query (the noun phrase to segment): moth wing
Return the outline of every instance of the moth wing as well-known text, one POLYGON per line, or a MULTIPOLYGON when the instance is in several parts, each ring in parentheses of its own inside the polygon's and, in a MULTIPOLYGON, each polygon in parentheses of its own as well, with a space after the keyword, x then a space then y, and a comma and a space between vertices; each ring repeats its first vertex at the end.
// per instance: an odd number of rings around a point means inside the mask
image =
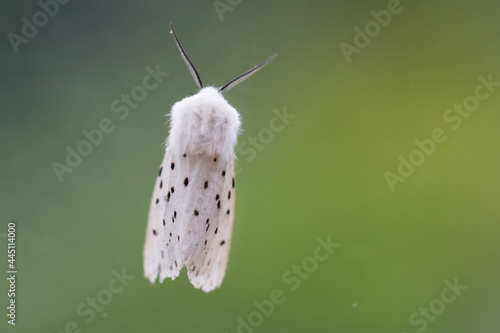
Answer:
POLYGON ((160 283, 167 277, 174 279, 178 276, 183 265, 177 239, 173 235, 179 235, 180 226, 175 224, 175 205, 172 194, 173 188, 171 185, 176 182, 173 161, 172 150, 167 147, 155 185, 150 205, 144 250, 143 252, 144 268, 144 274, 153 284, 159 274, 160 276, 160 283))
POLYGON ((188 270, 188 276, 190 281, 196 288, 200 288, 205 292, 209 292, 221 286, 224 277, 228 260, 234 216, 235 199, 234 190, 234 162, 232 159, 226 162, 215 163, 215 170, 208 170, 206 177, 208 179, 208 188, 200 192, 205 195, 198 200, 199 204, 204 215, 200 222, 203 223, 203 235, 198 241, 190 258, 186 263, 188 270))

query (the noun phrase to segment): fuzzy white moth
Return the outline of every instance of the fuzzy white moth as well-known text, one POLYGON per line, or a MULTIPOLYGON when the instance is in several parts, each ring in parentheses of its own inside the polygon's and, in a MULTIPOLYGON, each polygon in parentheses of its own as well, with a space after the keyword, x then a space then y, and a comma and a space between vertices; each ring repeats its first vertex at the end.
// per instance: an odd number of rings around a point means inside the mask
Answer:
POLYGON ((155 185, 149 211, 144 250, 144 274, 153 284, 159 274, 160 284, 166 278, 176 279, 182 267, 186 265, 189 280, 195 287, 209 292, 220 286, 224 277, 228 259, 234 215, 235 190, 234 171, 234 151, 240 127, 240 115, 224 98, 222 94, 260 69, 277 55, 272 56, 265 61, 237 77, 221 88, 207 87, 203 88, 199 75, 184 51, 171 25, 170 25, 173 36, 182 57, 200 90, 197 94, 185 98, 173 105, 170 116, 170 133, 166 142, 166 150, 155 185))

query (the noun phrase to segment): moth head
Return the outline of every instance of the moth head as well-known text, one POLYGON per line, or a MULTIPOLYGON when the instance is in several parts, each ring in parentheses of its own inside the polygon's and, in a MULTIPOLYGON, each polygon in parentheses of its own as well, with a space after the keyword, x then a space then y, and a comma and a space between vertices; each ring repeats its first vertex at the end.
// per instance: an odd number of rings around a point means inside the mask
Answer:
POLYGON ((187 155, 200 154, 206 154, 214 158, 218 158, 222 161, 228 160, 234 158, 234 150, 239 132, 241 123, 239 114, 227 101, 222 95, 218 89, 213 87, 204 87, 197 94, 187 97, 176 103, 172 108, 170 120, 171 126, 168 143, 176 155, 189 154, 187 155))
POLYGON ((171 118, 171 129, 168 142, 176 154, 207 154, 211 156, 218 157, 222 160, 228 160, 234 158, 234 149, 241 124, 239 114, 224 98, 222 94, 247 78, 271 61, 277 54, 273 55, 263 62, 233 79, 220 88, 210 87, 204 87, 196 69, 186 54, 175 33, 172 24, 170 24, 172 34, 183 59, 194 79, 196 84, 200 90, 196 94, 189 96, 178 102, 172 107, 171 118))

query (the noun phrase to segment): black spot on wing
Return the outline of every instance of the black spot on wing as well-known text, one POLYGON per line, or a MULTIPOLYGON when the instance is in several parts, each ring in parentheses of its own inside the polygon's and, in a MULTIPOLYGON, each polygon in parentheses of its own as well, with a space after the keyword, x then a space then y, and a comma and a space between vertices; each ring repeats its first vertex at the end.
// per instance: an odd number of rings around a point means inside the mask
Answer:
POLYGON ((187 186, 188 186, 189 182, 188 178, 186 177, 184 181, 184 185, 187 186))

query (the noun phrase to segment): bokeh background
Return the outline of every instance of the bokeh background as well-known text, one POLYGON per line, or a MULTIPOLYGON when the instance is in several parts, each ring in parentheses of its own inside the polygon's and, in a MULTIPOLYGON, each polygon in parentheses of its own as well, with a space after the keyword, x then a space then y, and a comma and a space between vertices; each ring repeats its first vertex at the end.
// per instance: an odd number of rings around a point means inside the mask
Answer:
POLYGON ((370 11, 386 10, 391 1, 144 1, 73 1, 59 5, 58 12, 15 52, 7 34, 22 35, 23 16, 33 23, 33 15, 42 10, 37 1, 6 0, 0 6, 1 41, 0 120, 0 239, 2 332, 388 332, 495 333, 500 325, 500 176, 500 89, 493 91, 455 131, 443 118, 446 110, 474 95, 480 76, 500 81, 500 26, 498 1, 402 1, 388 26, 372 31, 369 43, 346 59, 340 43, 355 45, 355 29, 375 20, 370 11), (237 205, 229 264, 222 287, 208 295, 191 287, 184 270, 178 279, 153 286, 142 275, 142 253, 149 201, 169 130, 166 115, 174 103, 197 89, 179 54, 168 28, 170 21, 205 83, 219 86, 276 52, 278 56, 271 64, 225 95, 242 116, 244 131, 240 137, 237 205), (56 161, 65 164, 67 146, 74 148, 85 138, 81 131, 94 129, 107 117, 115 129, 60 181, 51 165, 56 161), (395 184, 392 192, 384 173, 398 173, 399 155, 406 159, 418 148, 413 140, 426 140, 437 127, 448 137, 404 181, 395 184), (6 241, 7 221, 17 220, 17 326, 7 325, 6 241), (141 84, 147 69, 157 67, 170 74, 123 119, 111 109, 112 102, 141 84), (295 291, 283 278, 293 266, 310 265, 319 238, 341 244, 326 260, 313 267, 295 291), (264 302, 276 288, 287 298, 268 316, 257 315, 254 301, 264 302), (270 139, 265 136, 278 110, 296 116, 270 139), (441 302, 442 290, 455 281, 467 288, 449 304, 441 302), (109 282, 122 270, 132 278, 109 300, 109 282), (105 303, 91 311, 87 302, 96 297, 105 303), (242 327, 239 318, 256 326, 242 327), (431 306, 428 319, 420 313, 431 306))

